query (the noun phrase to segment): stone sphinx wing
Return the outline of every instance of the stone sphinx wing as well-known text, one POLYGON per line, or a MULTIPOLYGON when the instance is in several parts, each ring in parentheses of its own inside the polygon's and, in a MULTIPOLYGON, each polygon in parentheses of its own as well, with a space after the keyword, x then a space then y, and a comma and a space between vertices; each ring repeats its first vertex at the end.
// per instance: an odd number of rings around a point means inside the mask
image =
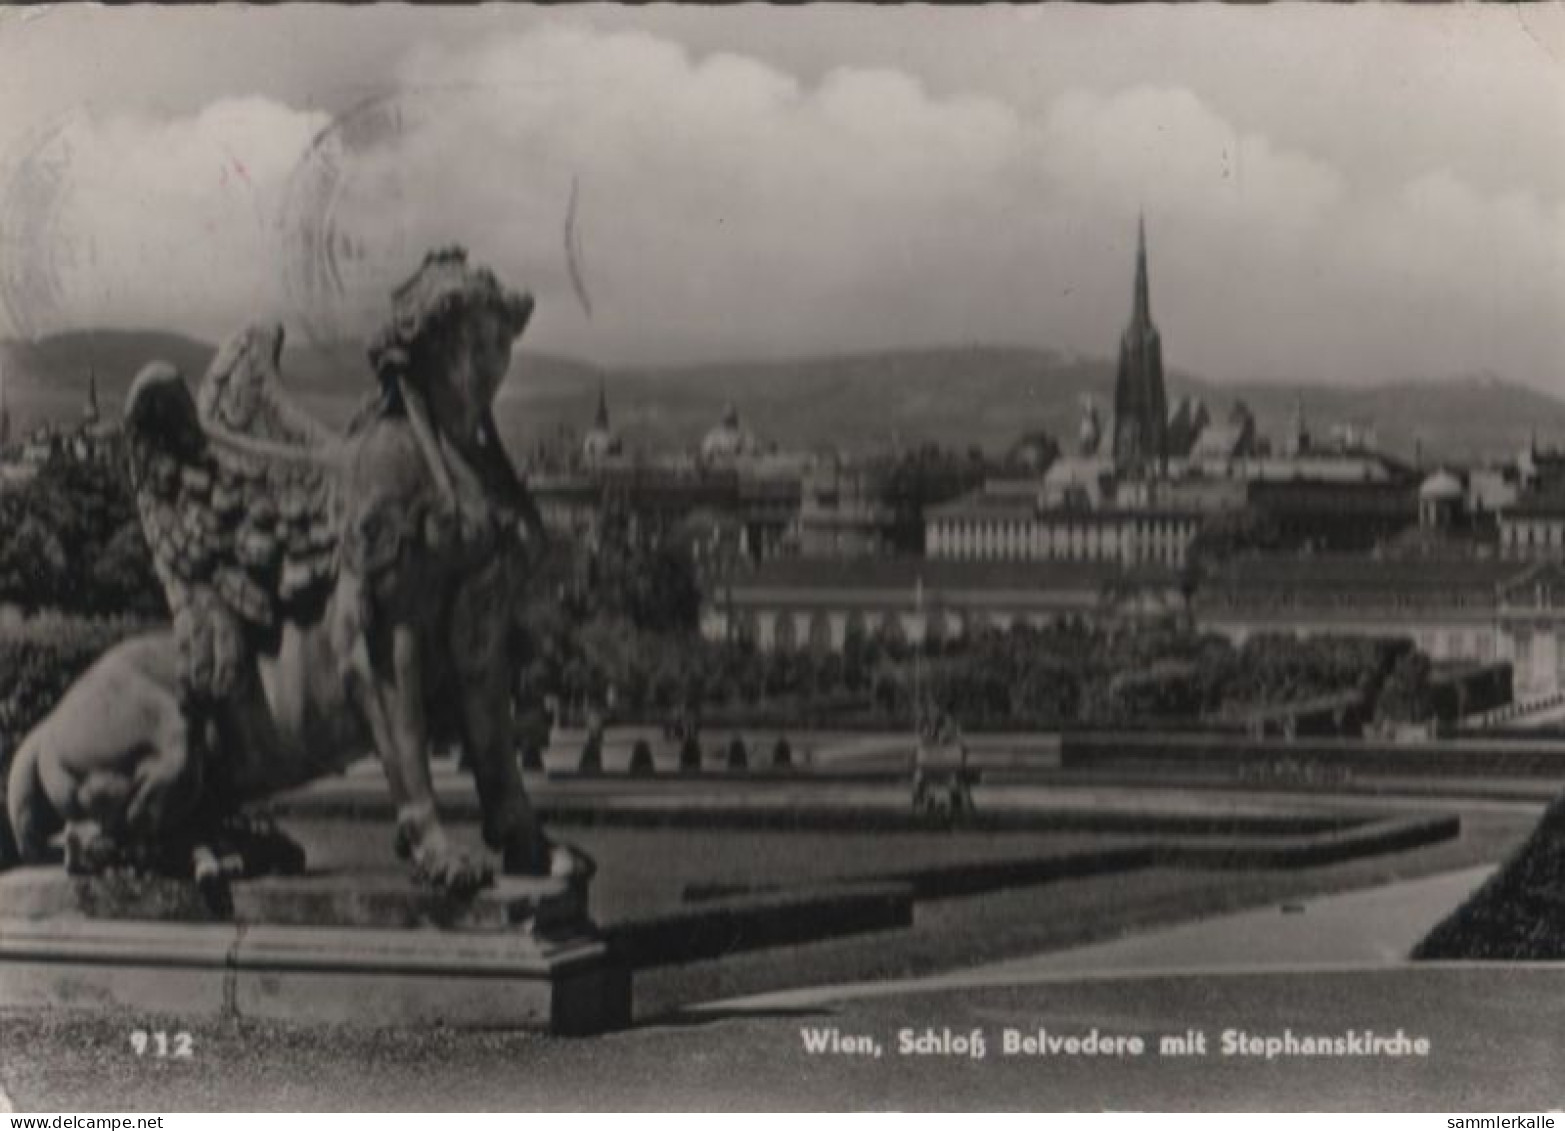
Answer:
POLYGON ((127 399, 125 427, 133 487, 144 532, 174 619, 186 691, 205 698, 227 695, 247 658, 275 647, 283 622, 318 616, 335 578, 337 537, 331 513, 333 434, 291 403, 279 386, 277 368, 282 338, 281 327, 251 327, 226 344, 214 360, 195 399, 177 370, 157 362, 140 373, 127 399))
POLYGON ((200 387, 197 404, 202 424, 214 437, 259 447, 275 444, 290 450, 278 453, 280 457, 320 451, 334 444, 338 436, 293 402, 280 382, 280 363, 285 331, 277 324, 257 324, 244 329, 226 342, 212 361, 200 387))

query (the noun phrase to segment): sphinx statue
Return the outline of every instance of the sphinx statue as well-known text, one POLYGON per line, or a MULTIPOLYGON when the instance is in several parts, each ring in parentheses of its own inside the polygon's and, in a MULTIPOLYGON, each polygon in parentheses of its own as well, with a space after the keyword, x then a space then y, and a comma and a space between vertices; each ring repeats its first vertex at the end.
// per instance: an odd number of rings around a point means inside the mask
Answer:
POLYGON ((459 742, 467 752, 480 802, 483 835, 509 875, 582 875, 591 861, 546 839, 524 789, 516 759, 511 710, 514 629, 532 555, 543 537, 536 510, 500 442, 491 407, 534 304, 450 248, 432 253, 393 297, 391 317, 368 351, 377 388, 344 433, 330 430, 290 401, 279 379, 284 330, 278 325, 249 326, 222 347, 194 395, 176 369, 154 361, 136 377, 124 410, 129 472, 142 525, 172 616, 171 628, 125 641, 104 653, 18 747, 8 774, 6 809, 19 860, 43 860, 61 834, 71 871, 146 867, 216 883, 300 859, 298 852, 277 851, 278 833, 244 817, 246 805, 337 771, 371 751, 378 753, 396 812, 395 845, 420 881, 451 892, 471 891, 490 881, 491 868, 453 846, 437 814, 429 756, 433 745, 459 742))

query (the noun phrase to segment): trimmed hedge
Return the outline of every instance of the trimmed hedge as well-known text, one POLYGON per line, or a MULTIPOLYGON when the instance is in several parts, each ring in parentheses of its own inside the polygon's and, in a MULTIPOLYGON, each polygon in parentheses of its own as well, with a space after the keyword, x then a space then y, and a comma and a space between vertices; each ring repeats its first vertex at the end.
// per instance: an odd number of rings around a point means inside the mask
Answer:
POLYGON ((1411 818, 1382 820, 1312 836, 1284 838, 1248 838, 1159 844, 1156 855, 1158 863, 1192 867, 1235 869, 1312 867, 1417 847, 1458 837, 1462 826, 1457 815, 1436 815, 1411 818))
POLYGON ((644 738, 638 738, 634 744, 629 762, 628 771, 631 775, 642 776, 650 776, 656 772, 653 756, 650 746, 644 738))
POLYGON ((56 704, 75 680, 111 646, 128 637, 155 626, 130 618, 90 619, 46 613, 0 632, 0 748, 13 749, 56 704))
POLYGON ((1060 852, 1052 855, 960 863, 912 869, 877 878, 910 885, 918 899, 948 898, 986 893, 1011 887, 1041 884, 1061 879, 1080 878, 1140 869, 1152 865, 1154 858, 1154 847, 1145 843, 1060 852))
POLYGON ((1463 718, 1500 708, 1513 702, 1513 672, 1511 663, 1500 662, 1452 670, 1436 669, 1430 680, 1430 689, 1435 717, 1444 722, 1455 722, 1463 718))
POLYGON ((1486 777, 1559 777, 1565 770, 1565 755, 1556 744, 1542 742, 1525 743, 1474 737, 1460 741, 1406 742, 1341 738, 1261 739, 1221 735, 1161 735, 1072 731, 1061 734, 1060 767, 1070 770, 1228 771, 1236 775, 1272 766, 1332 768, 1351 774, 1480 775, 1486 777))

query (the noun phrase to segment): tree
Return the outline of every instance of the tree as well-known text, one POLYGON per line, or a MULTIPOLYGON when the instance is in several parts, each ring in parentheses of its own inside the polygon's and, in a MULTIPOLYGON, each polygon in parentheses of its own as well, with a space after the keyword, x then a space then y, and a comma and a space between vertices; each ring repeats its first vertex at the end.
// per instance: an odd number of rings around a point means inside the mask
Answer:
POLYGON ((1018 474, 1042 475, 1061 455, 1060 445, 1054 436, 1046 431, 1037 430, 1023 434, 1007 452, 1004 462, 1005 469, 1018 474))
POLYGON ((961 453, 930 443, 900 453, 880 468, 885 480, 884 493, 893 513, 891 539, 895 548, 902 552, 921 553, 924 548, 924 512, 929 507, 955 498, 981 485, 989 469, 980 448, 961 453))
POLYGON ((142 616, 166 616, 162 589, 155 577, 127 477, 114 462, 82 462, 58 457, 46 463, 32 481, 0 494, 0 529, 7 533, 0 541, 0 598, 33 609, 53 608, 94 614, 127 612, 142 616))
POLYGON ((167 616, 164 593, 155 573, 139 521, 124 522, 86 567, 94 604, 99 612, 121 611, 154 617, 167 616))
POLYGON ((1432 663, 1422 652, 1412 651, 1403 656, 1398 660, 1383 684, 1376 705, 1376 714, 1379 721, 1395 724, 1419 723, 1428 720, 1433 712, 1434 698, 1431 686, 1432 663))
POLYGON ((1272 516, 1252 506, 1211 515, 1204 520, 1191 543, 1187 554, 1189 581, 1194 586, 1225 561, 1240 554, 1270 552, 1284 548, 1285 540, 1281 529, 1272 516))
POLYGON ((0 600, 13 602, 31 610, 58 606, 71 590, 68 577, 69 561, 63 544, 57 533, 46 520, 22 510, 1 517, 10 532, 0 542, 0 600))
POLYGON ((673 539, 662 525, 642 520, 631 514, 622 501, 606 501, 596 535, 580 548, 578 585, 583 602, 597 615, 624 619, 639 629, 662 633, 692 633, 698 626, 701 594, 689 548, 673 539))

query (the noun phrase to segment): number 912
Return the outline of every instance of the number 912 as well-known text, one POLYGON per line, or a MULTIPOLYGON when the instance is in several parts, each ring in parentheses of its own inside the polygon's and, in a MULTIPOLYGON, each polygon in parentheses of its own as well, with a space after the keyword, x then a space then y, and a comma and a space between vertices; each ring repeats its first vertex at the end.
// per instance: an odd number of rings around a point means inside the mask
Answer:
POLYGON ((130 1035, 130 1044, 136 1056, 158 1059, 187 1059, 192 1057, 194 1044, 191 1034, 185 1030, 172 1033, 161 1030, 149 1030, 136 1029, 130 1035))

